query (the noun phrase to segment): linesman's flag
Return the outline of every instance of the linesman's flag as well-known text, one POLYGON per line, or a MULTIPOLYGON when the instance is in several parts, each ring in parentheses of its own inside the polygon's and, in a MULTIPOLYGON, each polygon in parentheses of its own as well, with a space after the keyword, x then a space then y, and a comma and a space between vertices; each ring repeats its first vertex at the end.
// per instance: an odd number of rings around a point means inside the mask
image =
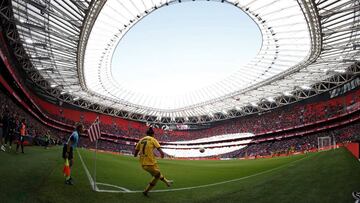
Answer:
POLYGON ((65 160, 63 171, 65 177, 70 177, 71 171, 69 163, 69 161, 70 160, 66 159, 65 160))
POLYGON ((90 127, 87 132, 91 142, 98 140, 101 136, 100 126, 99 124, 99 120, 97 117, 96 119, 92 125, 90 127))

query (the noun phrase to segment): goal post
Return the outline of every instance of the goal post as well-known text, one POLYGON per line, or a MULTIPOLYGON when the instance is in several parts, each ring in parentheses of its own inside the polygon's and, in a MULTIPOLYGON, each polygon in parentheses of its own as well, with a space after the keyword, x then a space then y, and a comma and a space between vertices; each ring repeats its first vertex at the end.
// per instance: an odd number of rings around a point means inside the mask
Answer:
POLYGON ((334 148, 335 148, 335 139, 333 139, 329 136, 324 136, 322 137, 318 137, 318 148, 319 152, 321 150, 328 150, 334 148))

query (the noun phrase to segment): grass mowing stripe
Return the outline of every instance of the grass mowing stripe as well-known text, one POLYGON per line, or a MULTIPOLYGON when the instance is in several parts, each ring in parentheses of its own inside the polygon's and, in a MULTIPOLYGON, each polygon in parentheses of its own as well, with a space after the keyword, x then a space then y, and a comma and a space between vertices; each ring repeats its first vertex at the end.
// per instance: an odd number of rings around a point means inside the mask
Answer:
POLYGON ((78 154, 83 167, 88 178, 90 183, 91 189, 92 187, 93 191, 95 186, 95 191, 99 190, 98 189, 97 185, 95 184, 94 183, 93 179, 90 174, 83 160, 81 155, 78 150, 77 148, 76 150, 78 154))
POLYGON ((85 164, 83 160, 81 155, 77 149, 77 152, 78 154, 83 167, 88 178, 92 189, 93 189, 93 191, 95 186, 95 191, 100 192, 104 190, 99 190, 98 186, 96 185, 101 185, 113 187, 120 189, 125 192, 131 192, 131 191, 123 187, 118 186, 105 183, 99 183, 97 182, 95 183, 88 170, 88 169, 85 164))
MULTIPOLYGON (((360 189, 360 163, 345 148, 312 154, 300 162, 294 162, 304 156, 288 158, 242 161, 188 161, 162 160, 160 165, 169 176, 175 178, 177 188, 189 187, 220 182, 254 174, 273 169, 288 163, 287 167, 274 171, 261 174, 235 182, 231 182, 217 186, 178 191, 151 193, 149 199, 138 193, 108 193, 94 192, 89 186, 89 180, 79 158, 75 157, 79 162, 73 165, 74 186, 64 185, 64 179, 61 168, 63 161, 61 157, 61 148, 51 148, 47 150, 36 147, 28 147, 27 153, 23 156, 12 153, 0 153, 0 192, 0 202, 74 202, 101 203, 114 202, 173 203, 184 202, 195 203, 254 202, 262 203, 275 202, 316 202, 320 203, 337 202, 354 202, 350 192, 360 189), (200 178, 210 180, 202 182, 200 178), (44 175, 47 180, 43 182, 44 175), (53 171, 54 167, 59 169, 53 171)), ((132 190, 139 190, 146 186, 149 175, 142 171, 136 159, 130 157, 110 156, 103 156, 99 154, 103 173, 109 177, 103 176, 103 183, 110 183, 116 185, 124 185, 132 190)), ((92 166, 92 153, 85 150, 78 149, 86 165, 92 166)), ((98 185, 99 189, 120 190, 104 185, 98 185)), ((159 189, 167 189, 163 185, 159 185, 159 189)))
MULTIPOLYGON (((245 176, 251 175, 257 173, 283 165, 286 163, 302 158, 303 154, 298 156, 284 157, 269 159, 245 160, 213 161, 195 161, 173 160, 159 160, 159 165, 161 170, 167 178, 172 179, 176 182, 173 188, 182 188, 215 183, 234 179, 245 176)), ((103 154, 99 153, 97 163, 97 180, 100 182, 124 187, 130 190, 141 190, 146 187, 147 182, 152 178, 140 166, 138 159, 131 157, 118 156, 109 154, 103 154)), ((88 166, 93 166, 94 162, 93 155, 91 152, 79 149, 84 162, 88 166)), ((155 189, 168 189, 165 185, 160 182, 155 189)), ((91 170, 90 171, 91 176, 93 174, 91 170)), ((115 188, 107 188, 111 190, 115 188)), ((86 174, 82 168, 83 173, 86 174)), ((99 185, 99 189, 102 189, 99 185)))
MULTIPOLYGON (((304 156, 304 157, 277 167, 257 173, 239 178, 209 184, 201 185, 196 186, 179 188, 169 189, 152 190, 151 192, 158 192, 156 193, 162 192, 166 192, 179 191, 195 189, 200 188, 204 188, 214 186, 235 182, 253 177, 264 174, 284 168, 295 165, 293 164, 299 162, 307 158, 314 156, 314 154, 309 154, 308 156, 304 156)), ((101 190, 97 189, 96 191, 98 192, 113 193, 140 193, 144 191, 140 190, 129 190, 125 188, 115 185, 104 183, 98 184, 100 185, 104 185, 121 189, 122 190, 101 190)), ((87 172, 88 174, 88 171, 85 165, 83 164, 84 168, 87 172)))
POLYGON ((47 175, 42 177, 39 185, 38 185, 33 189, 35 190, 31 192, 34 193, 38 192, 41 188, 48 180, 55 171, 59 165, 57 164, 56 163, 49 173, 47 173, 47 175))

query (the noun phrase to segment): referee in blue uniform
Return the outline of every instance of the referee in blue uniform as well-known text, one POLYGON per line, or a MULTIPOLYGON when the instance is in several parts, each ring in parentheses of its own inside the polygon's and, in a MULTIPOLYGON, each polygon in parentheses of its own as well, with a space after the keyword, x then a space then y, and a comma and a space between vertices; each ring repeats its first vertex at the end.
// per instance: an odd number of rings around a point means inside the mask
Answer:
MULTIPOLYGON (((63 151, 62 155, 63 159, 68 159, 69 161, 70 168, 72 168, 73 164, 73 152, 76 147, 77 147, 79 140, 79 133, 80 135, 83 131, 83 125, 81 124, 77 124, 75 130, 68 139, 66 143, 65 143, 63 147, 63 151)), ((68 177, 66 177, 65 184, 72 185, 73 185, 72 177, 70 176, 68 177)))

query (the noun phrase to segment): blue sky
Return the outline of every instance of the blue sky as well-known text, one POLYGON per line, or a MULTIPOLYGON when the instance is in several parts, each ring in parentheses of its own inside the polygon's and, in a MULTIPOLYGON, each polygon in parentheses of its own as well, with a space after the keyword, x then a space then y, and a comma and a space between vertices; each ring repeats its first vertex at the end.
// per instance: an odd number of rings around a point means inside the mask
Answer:
POLYGON ((199 2, 195 1, 176 4, 158 9, 137 23, 123 38, 119 43, 113 56, 112 71, 113 77, 121 84, 135 91, 147 95, 162 94, 166 93, 170 96, 184 94, 194 90, 202 88, 229 76, 252 59, 261 48, 261 34, 256 24, 241 10, 231 5, 217 2, 199 2), (157 92, 159 88, 163 91, 157 92))

